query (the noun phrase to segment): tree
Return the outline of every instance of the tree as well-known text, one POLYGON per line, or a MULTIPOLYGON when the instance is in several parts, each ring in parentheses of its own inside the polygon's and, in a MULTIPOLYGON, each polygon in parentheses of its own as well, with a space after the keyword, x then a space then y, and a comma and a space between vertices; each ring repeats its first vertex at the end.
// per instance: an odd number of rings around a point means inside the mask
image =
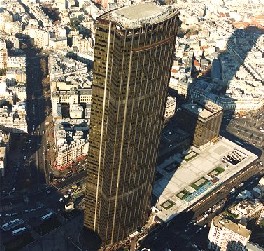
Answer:
POLYGON ((80 24, 84 19, 84 17, 82 16, 78 16, 80 17, 75 17, 70 20, 70 25, 71 25, 73 29, 78 30, 78 27, 80 24))
POLYGON ((6 69, 0 69, 0 76, 5 76, 6 74, 6 69))

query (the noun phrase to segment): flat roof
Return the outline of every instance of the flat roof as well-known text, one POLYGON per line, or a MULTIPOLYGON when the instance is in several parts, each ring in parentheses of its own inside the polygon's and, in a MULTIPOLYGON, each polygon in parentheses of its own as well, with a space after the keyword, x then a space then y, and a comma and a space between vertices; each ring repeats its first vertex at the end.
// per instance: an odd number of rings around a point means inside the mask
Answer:
POLYGON ((216 216, 213 218, 213 222, 214 226, 221 228, 223 227, 228 229, 238 234, 244 236, 242 237, 248 238, 250 236, 251 232, 251 231, 247 229, 247 228, 240 224, 237 224, 233 222, 230 220, 223 218, 220 216, 216 216))
POLYGON ((157 198, 156 208, 160 210, 157 214, 158 217, 164 221, 167 221, 193 204, 217 186, 240 171, 259 157, 228 139, 222 138, 213 145, 209 145, 200 149, 193 147, 185 157, 178 153, 173 155, 157 166, 158 177, 161 177, 154 182, 153 193, 157 198), (232 161, 228 162, 223 159, 228 159, 228 158, 233 155, 235 159, 240 156, 240 161, 233 166, 232 161))
POLYGON ((195 104, 189 103, 191 104, 186 104, 182 105, 182 109, 183 108, 191 112, 192 113, 199 115, 200 118, 205 119, 206 119, 222 110, 221 106, 218 105, 210 101, 205 104, 201 105, 199 104, 195 104))
POLYGON ((183 107, 181 108, 183 108, 194 114, 195 114, 204 119, 205 119, 213 115, 214 114, 210 111, 209 111, 201 106, 200 106, 196 104, 185 104, 181 106, 183 107))
POLYGON ((164 9, 160 6, 150 2, 148 3, 142 3, 135 5, 134 5, 127 7, 122 8, 114 11, 117 15, 122 16, 131 20, 135 20, 143 18, 148 18, 152 16, 162 14, 162 13, 164 9))
POLYGON ((145 24, 154 24, 162 22, 174 16, 178 15, 179 12, 175 5, 167 5, 161 6, 156 4, 152 2, 143 2, 145 3, 140 3, 133 5, 127 6, 114 10, 105 13, 101 15, 99 19, 103 19, 115 22, 123 28, 128 29, 132 29, 141 27, 145 24))

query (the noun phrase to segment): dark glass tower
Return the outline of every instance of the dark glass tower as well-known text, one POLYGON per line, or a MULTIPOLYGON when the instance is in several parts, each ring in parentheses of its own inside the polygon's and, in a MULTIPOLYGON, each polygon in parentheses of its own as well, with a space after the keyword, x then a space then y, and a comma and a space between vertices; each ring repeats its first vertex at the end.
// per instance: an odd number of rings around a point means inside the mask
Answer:
POLYGON ((105 13, 98 18, 95 25, 96 29, 94 55, 95 59, 94 66, 94 78, 92 92, 92 101, 90 131, 90 143, 88 155, 88 171, 85 218, 85 226, 97 232, 105 245, 113 243, 123 239, 138 227, 143 225, 147 219, 151 196, 152 186, 154 179, 155 165, 161 130, 163 126, 163 120, 167 93, 178 25, 178 11, 172 6, 159 6, 152 3, 143 3, 127 7, 105 13))

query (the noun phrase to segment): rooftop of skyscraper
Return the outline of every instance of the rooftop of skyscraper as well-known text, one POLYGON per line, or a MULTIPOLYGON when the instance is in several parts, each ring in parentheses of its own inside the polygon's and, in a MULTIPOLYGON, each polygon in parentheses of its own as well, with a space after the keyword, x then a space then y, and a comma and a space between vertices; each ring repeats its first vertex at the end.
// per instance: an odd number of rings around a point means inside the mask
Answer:
POLYGON ((156 4, 152 2, 146 2, 130 6, 128 6, 108 12, 102 15, 101 18, 106 20, 115 22, 119 24, 123 28, 129 28, 131 29, 140 27, 144 24, 152 24, 159 23, 178 13, 178 9, 172 5, 161 6, 156 4))

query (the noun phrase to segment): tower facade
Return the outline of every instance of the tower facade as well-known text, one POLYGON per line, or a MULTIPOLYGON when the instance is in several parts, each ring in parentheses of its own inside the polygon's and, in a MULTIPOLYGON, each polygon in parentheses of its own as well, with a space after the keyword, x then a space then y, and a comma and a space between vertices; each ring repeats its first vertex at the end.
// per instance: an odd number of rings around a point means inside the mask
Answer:
POLYGON ((108 245, 123 239, 138 227, 143 225, 147 219, 150 206, 151 193, 160 134, 163 124, 165 105, 178 25, 178 11, 172 6, 159 6, 152 3, 141 3, 105 13, 97 19, 96 24, 95 46, 94 51, 94 76, 92 91, 92 101, 90 131, 90 140, 87 160, 88 164, 88 171, 84 225, 98 233, 104 245, 108 245))

